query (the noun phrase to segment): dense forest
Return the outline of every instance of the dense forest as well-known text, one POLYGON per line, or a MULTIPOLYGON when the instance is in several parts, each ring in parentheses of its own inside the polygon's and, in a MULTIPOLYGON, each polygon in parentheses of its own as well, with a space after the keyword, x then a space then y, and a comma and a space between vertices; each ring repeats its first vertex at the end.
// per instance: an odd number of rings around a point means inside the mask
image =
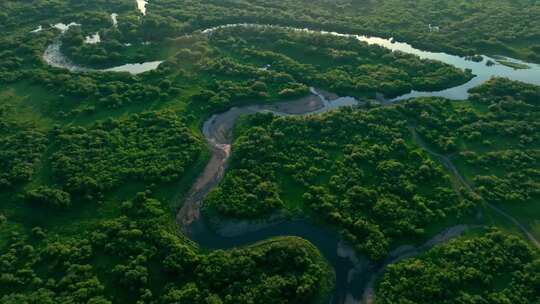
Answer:
POLYGON ((336 111, 323 116, 310 116, 303 118, 274 117, 270 114, 258 114, 248 118, 250 127, 243 131, 233 146, 233 154, 230 168, 223 182, 208 198, 204 206, 209 209, 215 209, 222 214, 235 217, 263 218, 283 208, 293 212, 309 210, 337 226, 345 239, 354 244, 358 251, 367 253, 372 259, 380 259, 385 257, 392 242, 405 237, 412 238, 423 235, 427 225, 445 218, 450 214, 466 212, 475 202, 455 193, 449 176, 441 166, 413 144, 406 119, 396 107, 369 110, 347 109, 336 111))
POLYGON ((491 203, 508 208, 520 215, 524 221, 533 225, 540 214, 538 203, 540 196, 540 164, 539 160, 540 134, 539 115, 540 87, 527 85, 502 79, 493 79, 489 83, 471 90, 472 94, 468 103, 453 104, 436 102, 429 100, 412 100, 402 106, 421 137, 434 149, 450 157, 464 176, 466 180, 483 199, 491 203))
POLYGON ((6 189, 20 183, 27 182, 30 180, 35 171, 36 163, 40 161, 42 154, 46 148, 48 140, 43 132, 30 124, 26 124, 15 121, 9 117, 13 114, 8 106, 4 105, 0 107, 0 131, 1 135, 0 140, 0 188, 6 189))
POLYGON ((474 232, 386 268, 385 275, 377 280, 376 303, 538 303, 540 295, 538 254, 517 232, 524 229, 540 239, 540 87, 497 78, 471 90, 469 100, 452 101, 441 98, 417 98, 389 105, 388 99, 414 90, 435 91, 463 84, 473 78, 472 71, 367 44, 354 39, 263 25, 289 26, 393 38, 423 49, 461 55, 503 55, 540 63, 540 2, 528 0, 418 0, 340 1, 150 0, 144 15, 133 0, 40 0, 0 2, 0 166, 0 303, 152 303, 156 304, 209 303, 327 303, 337 283, 334 270, 314 245, 299 237, 279 237, 228 250, 207 250, 179 231, 174 215, 211 156, 200 127, 207 118, 236 106, 267 104, 309 96, 311 86, 326 94, 357 97, 361 105, 310 116, 279 116, 266 113, 242 117, 235 128, 231 158, 222 181, 203 202, 203 220, 234 219, 263 224, 267 218, 283 220, 301 218, 340 235, 342 240, 374 265, 384 264, 401 245, 419 245, 451 225, 470 223, 474 232), (89 70, 76 72, 48 65, 43 54, 54 44, 67 59, 89 70), (150 61, 163 61, 157 69, 140 74, 106 72, 99 69, 150 61), (252 23, 264 26, 230 27, 203 34, 202 29, 230 23, 252 23), (497 207, 525 228, 517 227, 492 209, 497 207), (55 23, 79 23, 62 33, 55 23), (100 43, 88 43, 87 37, 99 34, 100 43), (498 226, 487 232, 478 226, 498 226))
POLYGON ((378 287, 377 298, 377 303, 521 303, 536 303, 540 298, 538 291, 540 280, 540 259, 537 252, 521 239, 498 231, 492 231, 484 235, 454 240, 434 248, 418 258, 414 258, 389 266, 378 287))
POLYGON ((483 199, 490 203, 503 204, 520 203, 532 214, 538 214, 538 152, 536 148, 539 139, 538 114, 535 105, 540 98, 539 88, 501 79, 495 79, 473 90, 470 102, 457 103, 435 98, 414 99, 394 106, 369 109, 344 109, 321 116, 293 117, 276 117, 269 114, 259 114, 246 118, 236 134, 240 134, 233 147, 234 152, 229 170, 222 184, 207 198, 206 205, 209 213, 214 210, 226 216, 260 219, 283 209, 290 213, 310 211, 313 215, 337 226, 344 238, 355 244, 358 251, 368 253, 372 259, 384 258, 391 244, 400 240, 422 236, 430 224, 442 220, 451 214, 464 215, 483 199), (473 193, 465 191, 464 185, 457 185, 437 158, 425 151, 431 147, 442 153, 450 153, 475 189, 473 193))
POLYGON ((96 124, 88 129, 81 127, 74 127, 54 131, 55 137, 56 152, 51 155, 51 161, 52 173, 65 188, 74 193, 83 193, 90 196, 115 188, 129 181, 141 180, 148 183, 167 182, 176 180, 185 173, 185 169, 191 167, 201 153, 201 140, 196 138, 177 115, 171 112, 145 112, 140 114, 136 114, 124 120, 114 120, 110 119, 96 124))
POLYGON ((333 283, 332 272, 314 247, 302 239, 288 238, 270 240, 241 249, 208 253, 203 252, 187 239, 180 237, 170 225, 167 207, 148 192, 136 194, 134 199, 121 203, 121 216, 100 222, 94 229, 72 237, 62 237, 39 227, 34 227, 29 235, 13 233, 6 237, 0 259, 1 276, 0 299, 1 303, 89 303, 102 304, 118 302, 147 303, 253 303, 253 298, 268 303, 295 303, 316 302, 326 295, 333 283))
MULTIPOLYGON (((540 27, 536 21, 540 15, 540 6, 537 1, 523 0, 489 0, 475 1, 455 0, 451 1, 435 0, 400 0, 360 1, 348 0, 254 1, 237 0, 217 1, 188 0, 190 1, 156 0, 148 4, 148 12, 144 19, 138 19, 134 11, 125 14, 124 21, 119 24, 117 31, 105 33, 110 43, 103 46, 96 45, 93 54, 97 57, 104 55, 103 49, 114 54, 114 47, 121 43, 140 41, 156 41, 212 26, 230 23, 248 22, 264 24, 277 24, 373 35, 394 38, 411 43, 422 48, 438 51, 443 50, 462 55, 488 54, 493 55, 502 54, 540 63, 540 27)), ((52 2, 40 0, 42 14, 62 12, 76 14, 71 8, 76 6, 79 10, 89 9, 84 3, 67 8, 52 2)), ((88 15, 85 23, 98 24, 107 24, 100 29, 109 28, 111 24, 104 14, 93 13, 88 15)), ((124 0, 114 0, 109 5, 109 11, 125 12, 128 7, 134 8, 132 2, 124 0)), ((18 23, 9 17, 14 5, 8 2, 4 11, 6 15, 1 20, 5 20, 8 27, 18 23)), ((36 16, 26 12, 23 16, 25 21, 36 20, 36 16)), ((28 4, 19 4, 18 10, 27 8, 28 4)), ((99 28, 87 29, 87 33, 95 33, 99 28)))

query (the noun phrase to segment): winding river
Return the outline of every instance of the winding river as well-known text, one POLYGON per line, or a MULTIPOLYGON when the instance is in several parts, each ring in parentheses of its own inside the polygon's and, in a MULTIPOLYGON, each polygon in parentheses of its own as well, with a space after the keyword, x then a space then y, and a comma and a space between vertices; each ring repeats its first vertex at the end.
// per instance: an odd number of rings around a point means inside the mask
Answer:
MULTIPOLYGON (((350 97, 340 97, 312 88, 309 96, 296 100, 264 105, 253 105, 241 107, 234 107, 223 113, 211 116, 204 124, 202 131, 212 153, 209 162, 192 187, 185 200, 177 203, 182 206, 177 215, 178 223, 185 233, 204 248, 229 248, 248 244, 275 236, 290 235, 302 237, 313 243, 334 267, 336 274, 336 291, 330 303, 372 303, 374 281, 383 271, 385 266, 408 257, 414 256, 438 244, 460 235, 466 230, 465 226, 450 227, 420 246, 402 246, 392 251, 386 261, 378 264, 373 264, 363 257, 356 255, 352 249, 341 241, 337 233, 323 228, 304 219, 284 220, 278 217, 270 224, 265 224, 235 221, 226 221, 216 232, 209 228, 200 216, 200 207, 205 197, 223 178, 231 152, 231 131, 236 121, 240 116, 263 112, 271 112, 277 115, 315 115, 341 107, 362 105, 362 102, 350 97)), ((497 59, 483 56, 481 61, 473 61, 466 58, 442 53, 419 50, 406 43, 381 38, 297 28, 268 25, 246 24, 229 24, 203 30, 202 34, 210 35, 214 32, 224 28, 237 27, 277 28, 309 33, 314 33, 353 38, 363 43, 378 45, 388 49, 416 55, 421 58, 441 61, 461 69, 470 69, 475 77, 465 84, 435 92, 422 92, 414 91, 391 100, 396 101, 419 96, 437 96, 457 100, 467 99, 469 88, 477 86, 494 77, 503 77, 531 84, 540 85, 540 65, 507 58, 505 60, 527 66, 527 69, 517 69, 495 63, 497 59)), ((137 70, 121 67, 104 70, 88 69, 78 66, 61 54, 59 38, 47 48, 43 57, 48 64, 75 72, 96 71, 124 71, 140 73, 157 68, 160 62, 146 63, 144 67, 137 70)), ((147 1, 138 1, 141 5, 147 1)))
MULTIPOLYGON (((163 61, 155 61, 139 63, 131 63, 105 69, 95 69, 82 66, 75 63, 61 52, 62 43, 61 36, 70 28, 74 26, 79 26, 81 25, 73 22, 68 24, 59 23, 53 26, 60 31, 60 35, 47 47, 42 57, 47 64, 53 67, 66 69, 72 72, 126 72, 135 75, 157 69, 163 61)), ((87 37, 86 43, 99 43, 100 41, 99 33, 97 33, 91 37, 87 37)), ((111 14, 111 18, 113 27, 117 27, 117 14, 111 14)))
POLYGON ((232 139, 231 132, 237 119, 241 116, 262 112, 270 112, 280 116, 301 115, 315 115, 345 106, 358 106, 363 103, 351 97, 340 97, 311 88, 311 95, 296 100, 265 105, 251 105, 243 107, 234 107, 223 113, 214 115, 204 123, 203 133, 212 152, 211 159, 194 184, 183 203, 179 202, 182 206, 177 215, 177 220, 184 233, 203 247, 214 249, 230 248, 249 244, 276 236, 291 235, 298 236, 308 240, 316 246, 334 268, 336 273, 336 289, 330 303, 360 303, 361 299, 370 304, 373 295, 373 286, 376 279, 387 265, 408 257, 414 256, 435 245, 446 241, 461 234, 466 230, 465 226, 450 227, 420 246, 402 246, 392 251, 384 262, 377 264, 371 263, 365 257, 357 256, 349 246, 341 241, 337 233, 321 227, 305 219, 286 220, 277 216, 276 220, 263 223, 257 223, 245 221, 225 220, 216 231, 208 227, 206 222, 200 215, 200 208, 205 196, 220 182, 226 170, 228 160, 230 156, 232 139))
MULTIPOLYGON (((407 43, 395 41, 392 37, 388 39, 377 37, 316 30, 283 26, 241 23, 237 24, 228 24, 209 28, 199 32, 208 35, 225 28, 243 27, 281 29, 299 32, 328 35, 355 39, 360 42, 383 47, 387 49, 415 55, 423 59, 436 60, 464 70, 469 69, 475 77, 461 85, 438 91, 414 91, 392 99, 396 101, 417 97, 443 97, 454 100, 465 100, 468 96, 468 90, 481 84, 494 77, 500 77, 531 84, 540 85, 540 65, 502 56, 496 58, 485 56, 480 56, 482 60, 474 61, 466 57, 462 57, 441 52, 431 52, 418 49, 407 43), (498 59, 527 67, 527 68, 518 69, 497 63, 498 59)), ((55 67, 67 69, 74 72, 97 71, 128 72, 134 74, 144 73, 158 68, 162 61, 156 61, 133 64, 129 64, 102 70, 82 67, 74 63, 61 53, 61 39, 56 39, 46 50, 43 57, 48 64, 55 67)), ((75 23, 71 23, 67 25, 62 24, 54 25, 64 33, 71 26, 81 26, 75 23)), ((140 5, 147 2, 140 0, 140 5)), ((116 15, 113 22, 116 26, 116 15)), ((142 14, 147 11, 141 9, 142 14)))

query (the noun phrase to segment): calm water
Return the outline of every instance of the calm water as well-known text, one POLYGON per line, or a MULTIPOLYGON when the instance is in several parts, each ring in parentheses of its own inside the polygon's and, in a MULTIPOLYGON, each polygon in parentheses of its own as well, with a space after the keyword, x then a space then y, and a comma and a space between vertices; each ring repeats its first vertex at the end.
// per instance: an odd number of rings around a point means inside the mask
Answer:
MULTIPOLYGON (((47 47, 43 55, 44 61, 51 66, 66 69, 72 72, 126 72, 132 74, 138 74, 157 69, 163 61, 154 61, 148 62, 127 64, 105 69, 98 69, 88 68, 75 63, 61 52, 62 43, 60 38, 62 34, 66 32, 71 26, 79 26, 81 25, 73 22, 69 24, 57 23, 53 27, 58 29, 61 33, 57 39, 47 47)), ((86 37, 85 43, 92 44, 98 43, 101 41, 99 33, 95 33, 94 35, 86 37)), ((111 16, 114 27, 116 23, 116 14, 112 14, 111 16)))
MULTIPOLYGON (((228 248, 249 244, 272 237, 292 235, 304 238, 315 244, 336 270, 337 280, 337 289, 331 303, 359 303, 366 281, 372 279, 369 269, 363 259, 354 257, 349 248, 340 243, 338 235, 334 232, 319 227, 303 220, 281 222, 255 230, 246 228, 248 232, 232 237, 221 236, 210 230, 202 220, 197 220, 191 227, 190 237, 203 247, 212 248, 228 248)), ((270 27, 283 28, 293 31, 322 34, 353 38, 368 44, 377 45, 392 50, 416 55, 424 59, 438 60, 461 69, 470 69, 476 77, 465 84, 444 90, 433 92, 420 92, 414 91, 394 99, 396 101, 412 97, 427 96, 437 96, 452 99, 466 99, 468 95, 467 91, 471 88, 481 84, 493 77, 503 77, 532 84, 540 85, 540 66, 512 59, 507 60, 527 65, 529 69, 518 70, 498 64, 489 67, 486 63, 496 59, 482 56, 482 62, 474 62, 461 57, 439 52, 429 52, 417 49, 406 43, 396 42, 392 39, 385 39, 381 38, 295 28, 264 25, 242 24, 229 24, 205 30, 201 33, 209 34, 222 28, 237 27, 270 27)), ((160 65, 161 61, 157 61, 138 64, 129 64, 102 70, 88 69, 74 64, 60 52, 61 42, 58 38, 54 43, 49 46, 43 56, 45 61, 52 66, 63 68, 76 72, 95 71, 126 72, 136 74, 155 69, 160 65)), ((340 107, 357 105, 358 101, 350 97, 344 97, 329 101, 316 91, 312 89, 312 93, 320 98, 322 105, 316 109, 311 109, 305 113, 292 114, 278 111, 276 105, 260 106, 250 106, 243 108, 237 108, 231 111, 247 114, 251 113, 269 111, 281 115, 293 115, 316 114, 340 107)), ((220 115, 227 126, 231 127, 238 116, 233 114, 230 119, 225 119, 226 115, 230 115, 229 111, 220 115)), ((145 16, 147 2, 143 0, 137 0, 137 6, 140 12, 145 16)), ((69 27, 79 25, 72 23, 67 25, 59 24, 54 26, 64 33, 69 27)), ((207 139, 212 139, 215 143, 219 143, 220 136, 206 132, 207 139)), ((116 16, 111 15, 113 25, 117 25, 116 16)), ((210 118, 216 121, 220 121, 219 116, 210 118)))
POLYGON ((111 20, 113 27, 117 27, 118 23, 118 14, 116 13, 112 13, 111 16, 111 20))
MULTIPOLYGON (((434 52, 424 51, 413 47, 409 44, 395 41, 391 38, 387 39, 382 38, 315 30, 268 25, 246 24, 228 24, 203 30, 202 33, 208 34, 224 28, 241 27, 278 28, 294 31, 329 35, 352 38, 371 45, 377 45, 391 50, 415 55, 423 59, 437 60, 461 69, 470 69, 475 76, 472 80, 462 85, 438 91, 429 92, 413 91, 407 94, 397 97, 394 101, 415 97, 426 96, 435 96, 458 100, 467 99, 469 89, 479 85, 493 77, 502 77, 531 84, 540 85, 540 65, 526 62, 515 59, 504 57, 505 60, 525 65, 529 67, 528 69, 516 69, 499 64, 488 65, 487 62, 496 62, 495 58, 482 56, 482 61, 475 62, 463 57, 448 54, 441 52, 434 52)), ((70 61, 60 53, 60 47, 52 47, 45 52, 44 58, 51 66, 67 68, 72 71, 83 71, 96 70, 79 66, 70 61)), ((138 64, 130 64, 107 69, 103 71, 129 72, 134 74, 142 73, 159 67, 158 61, 138 64)), ((72 26, 81 26, 76 23, 64 24, 60 23, 53 26, 63 33, 72 26)), ((146 1, 138 0, 137 4, 141 13, 146 14, 146 1)), ((96 43, 100 41, 98 32, 96 35, 87 37, 87 43, 96 43)), ((112 14, 113 24, 117 24, 116 15, 112 14)))
POLYGON ((128 72, 132 74, 140 74, 149 71, 157 69, 159 66, 163 61, 154 61, 150 62, 138 63, 131 64, 127 64, 115 67, 109 68, 102 71, 113 72, 128 72))
MULTIPOLYGON (((208 229, 203 221, 200 220, 193 223, 190 238, 198 243, 201 247, 212 249, 225 249, 252 244, 259 241, 279 236, 296 236, 304 238, 314 244, 332 266, 336 273, 336 290, 330 303, 345 303, 346 299, 351 303, 359 303, 359 301, 351 302, 351 300, 361 298, 362 292, 362 287, 368 282, 368 272, 357 271, 360 275, 353 276, 354 264, 345 254, 339 254, 338 249, 340 246, 340 239, 337 233, 318 227, 305 220, 300 220, 284 222, 271 225, 256 231, 243 234, 233 237, 224 237, 220 236, 208 229)), ((367 267, 367 263, 359 267, 367 267)))
POLYGON ((89 44, 97 44, 101 42, 101 38, 99 32, 96 32, 95 34, 88 36, 85 37, 85 39, 84 43, 89 44))
MULTIPOLYGON (((437 244, 460 235, 466 228, 462 226, 452 227, 434 236, 421 246, 402 246, 393 250, 385 261, 378 263, 371 263, 367 258, 357 255, 351 247, 342 242, 336 232, 305 220, 282 220, 273 216, 269 223, 262 223, 221 219, 216 230, 209 228, 204 218, 199 216, 187 226, 183 227, 188 236, 204 248, 217 249, 227 249, 250 244, 273 237, 282 236, 295 236, 304 238, 314 244, 333 267, 336 274, 336 289, 330 300, 331 304, 354 304, 373 297, 373 288, 377 278, 382 274, 385 266, 405 258, 415 256, 437 244)), ((351 97, 338 97, 311 88, 311 96, 295 100, 264 105, 251 105, 240 107, 234 107, 225 112, 211 116, 203 125, 203 135, 212 149, 212 158, 218 157, 220 161, 214 162, 210 161, 193 186, 184 203, 182 209, 191 203, 196 203, 200 207, 205 197, 222 179, 230 153, 222 153, 218 151, 230 151, 232 139, 231 132, 237 119, 242 116, 262 112, 271 112, 280 116, 293 116, 316 115, 339 108, 359 105, 362 103, 351 97)), ((179 222, 182 227, 187 222, 179 216, 179 222)), ((179 215, 185 214, 180 210, 179 215)))
MULTIPOLYGON (((363 287, 369 282, 371 273, 368 268, 368 261, 364 258, 358 258, 352 249, 341 242, 337 233, 313 224, 307 220, 297 220, 291 221, 283 220, 268 224, 261 224, 245 222, 238 224, 225 223, 226 228, 220 227, 221 233, 217 233, 208 227, 204 220, 200 217, 189 226, 188 236, 203 247, 213 249, 226 249, 250 244, 273 237, 282 236, 296 236, 304 238, 316 246, 333 267, 336 273, 336 289, 330 303, 359 303, 358 299, 362 297, 363 287)), ((208 143, 216 148, 225 150, 230 148, 231 140, 230 133, 237 119, 242 116, 262 112, 271 112, 277 115, 288 116, 315 115, 342 107, 359 105, 358 101, 351 97, 340 97, 330 100, 313 88, 311 88, 312 98, 304 98, 296 100, 265 105, 250 105, 242 107, 235 107, 223 113, 214 115, 204 123, 203 133, 208 143)), ((224 167, 205 168, 203 175, 215 175, 205 183, 196 185, 195 189, 205 189, 203 193, 199 192, 194 192, 200 204, 206 195, 221 179, 224 167)), ((226 153, 221 154, 223 158, 218 164, 225 164, 230 154, 226 153)))
POLYGON ((429 96, 445 97, 450 99, 459 100, 467 99, 468 95, 468 90, 483 83, 493 77, 502 77, 531 84, 540 85, 540 65, 505 57, 504 58, 512 62, 528 65, 529 69, 516 69, 498 64, 487 66, 488 61, 496 62, 496 59, 486 56, 482 56, 482 62, 475 62, 463 57, 448 54, 441 52, 433 52, 425 51, 415 48, 408 43, 396 42, 393 38, 388 39, 359 35, 336 33, 338 32, 319 31, 297 28, 268 25, 246 24, 229 24, 207 29, 201 32, 209 34, 222 28, 243 27, 278 28, 301 32, 323 34, 341 37, 353 38, 371 45, 377 45, 393 51, 399 51, 404 53, 413 54, 423 59, 437 60, 461 69, 470 69, 476 77, 462 85, 440 91, 426 92, 413 91, 409 93, 394 99, 395 101, 414 97, 429 96))

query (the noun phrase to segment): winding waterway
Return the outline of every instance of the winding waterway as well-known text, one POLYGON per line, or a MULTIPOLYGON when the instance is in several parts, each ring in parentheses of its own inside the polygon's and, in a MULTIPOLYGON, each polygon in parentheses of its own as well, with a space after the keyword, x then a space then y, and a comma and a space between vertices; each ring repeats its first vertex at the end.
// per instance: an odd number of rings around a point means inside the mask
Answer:
POLYGON ((330 303, 360 303, 362 298, 369 304, 373 298, 373 286, 376 279, 388 264, 396 262, 404 258, 414 256, 430 248, 436 244, 444 242, 463 233, 466 227, 462 226, 451 227, 437 235, 421 246, 401 246, 390 253, 388 259, 379 264, 371 263, 364 257, 356 255, 349 246, 341 241, 337 233, 313 223, 306 219, 287 220, 280 217, 263 223, 243 221, 223 220, 217 229, 210 229, 200 215, 200 208, 205 197, 223 178, 230 155, 232 142, 231 131, 240 116, 263 112, 269 112, 282 116, 317 115, 337 108, 349 106, 358 106, 363 103, 351 97, 337 97, 333 94, 311 88, 311 95, 296 100, 265 105, 250 105, 242 107, 234 107, 223 113, 214 115, 204 123, 203 133, 212 152, 211 159, 192 187, 177 215, 178 224, 188 236, 205 248, 220 249, 236 247, 277 236, 292 235, 307 239, 318 248, 335 270, 336 276, 336 289, 330 303))
MULTIPOLYGON (((540 65, 506 57, 493 58, 481 55, 482 61, 474 61, 466 57, 462 57, 441 52, 433 52, 417 49, 407 43, 394 41, 393 37, 389 39, 368 36, 316 30, 272 25, 246 24, 227 24, 206 29, 201 31, 202 34, 210 35, 214 32, 227 28, 242 27, 248 27, 266 29, 282 29, 299 32, 328 35, 351 38, 370 45, 377 45, 387 49, 415 55, 423 59, 436 60, 464 70, 469 69, 475 77, 461 85, 438 91, 427 92, 423 91, 413 91, 393 99, 392 102, 416 97, 443 97, 454 100, 464 100, 468 98, 468 91, 494 77, 500 77, 531 84, 540 85, 540 65), (528 67, 524 69, 517 69, 497 63, 501 59, 528 67)), ((156 61, 137 64, 130 64, 101 70, 82 67, 74 63, 60 52, 61 42, 58 38, 46 50, 43 58, 49 65, 70 70, 74 72, 97 71, 128 72, 135 74, 142 73, 158 68, 162 61, 156 61)), ((142 14, 146 12, 143 2, 147 1, 137 1, 142 14)), ((73 23, 61 28, 62 32, 77 24, 73 23)))
MULTIPOLYGON (((205 197, 220 181, 224 175, 231 152, 231 131, 236 121, 240 116, 263 112, 271 112, 277 115, 316 115, 339 107, 360 105, 361 102, 350 97, 340 97, 312 89, 310 96, 301 99, 267 105, 253 105, 242 107, 234 107, 223 113, 212 116, 204 124, 202 131, 212 153, 209 162, 192 187, 185 200, 178 204, 182 206, 177 215, 178 222, 184 231, 195 241, 205 248, 229 248, 248 244, 275 236, 290 235, 302 237, 313 243, 334 267, 336 272, 337 288, 330 303, 359 303, 363 301, 370 303, 373 295, 373 285, 377 276, 381 274, 386 265, 420 253, 439 243, 444 242, 463 233, 465 226, 451 227, 437 235, 421 246, 403 246, 392 251, 387 260, 379 264, 370 263, 366 258, 356 256, 350 247, 340 241, 337 233, 327 230, 304 219, 288 220, 276 220, 269 224, 230 221, 217 231, 208 228, 205 222, 201 219, 199 210, 205 197)), ((210 35, 223 28, 240 27, 278 28, 293 31, 353 38, 363 43, 378 45, 387 49, 416 55, 421 58, 440 61, 461 69, 468 69, 476 76, 465 84, 435 92, 422 92, 414 91, 391 100, 396 101, 414 97, 427 96, 435 96, 458 100, 466 99, 470 88, 477 86, 494 77, 503 77, 531 84, 540 85, 540 65, 507 58, 506 60, 528 66, 528 69, 517 69, 494 63, 497 59, 484 56, 477 62, 461 57, 439 52, 430 52, 417 49, 406 43, 375 37, 270 25, 244 24, 229 24, 203 30, 202 34, 210 35)), ((48 64, 75 72, 96 71, 124 71, 140 73, 157 68, 161 62, 143 63, 137 70, 133 70, 133 65, 103 70, 87 69, 74 64, 60 52, 60 39, 57 40, 47 48, 43 57, 48 64)), ((144 15, 146 1, 137 1, 140 10, 144 15)))
MULTIPOLYGON (((69 70, 71 72, 126 72, 134 75, 139 74, 157 69, 163 61, 156 61, 137 63, 131 63, 104 69, 97 69, 85 67, 75 63, 61 52, 62 45, 61 36, 70 28, 74 26, 82 26, 79 24, 73 22, 68 24, 58 23, 52 27, 59 29, 61 34, 49 45, 47 47, 42 57, 45 62, 50 66, 69 70)), ((99 43, 101 40, 98 32, 94 35, 86 38, 86 43, 99 43)), ((113 28, 117 26, 117 14, 112 14, 111 16, 113 24, 113 28)))
POLYGON ((388 39, 377 37, 316 30, 305 28, 299 28, 270 25, 266 25, 243 23, 238 24, 227 24, 203 30, 201 33, 210 34, 221 29, 238 27, 267 28, 285 29, 290 31, 329 35, 340 37, 352 38, 364 43, 371 45, 377 45, 393 51, 397 51, 418 56, 423 59, 436 60, 464 70, 469 69, 475 77, 465 84, 443 90, 430 92, 413 91, 393 99, 395 101, 416 97, 443 97, 455 100, 464 100, 468 98, 468 90, 481 84, 494 77, 500 77, 531 84, 540 85, 540 65, 538 64, 524 62, 516 59, 504 57, 494 58, 482 55, 482 61, 474 61, 466 57, 462 57, 441 52, 431 52, 418 49, 407 43, 395 41, 392 37, 388 39), (511 62, 523 65, 529 67, 526 69, 518 69, 495 63, 502 58, 511 62))

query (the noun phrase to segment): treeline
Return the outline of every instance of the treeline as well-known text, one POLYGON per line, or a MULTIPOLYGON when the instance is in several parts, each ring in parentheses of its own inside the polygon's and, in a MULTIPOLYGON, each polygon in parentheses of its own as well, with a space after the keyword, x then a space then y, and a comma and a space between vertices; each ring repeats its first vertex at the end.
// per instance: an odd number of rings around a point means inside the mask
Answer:
POLYGON ((381 304, 392 303, 439 303, 443 304, 452 303, 493 303, 497 304, 508 303, 537 303, 540 299, 540 292, 538 288, 540 281, 540 259, 537 253, 523 240, 515 236, 498 231, 492 231, 484 235, 453 240, 446 244, 437 246, 419 257, 410 259, 388 266, 383 278, 376 288, 376 301, 381 304))
POLYGON ((244 0, 235 2, 201 1, 184 1, 166 0, 152 4, 147 17, 155 23, 164 25, 153 39, 170 35, 175 26, 186 32, 229 23, 251 23, 283 25, 303 28, 304 27, 349 33, 363 34, 395 38, 399 41, 411 43, 415 46, 434 51, 444 51, 461 55, 489 54, 493 55, 504 54, 540 63, 540 26, 529 20, 537 20, 540 15, 540 6, 536 1, 522 0, 485 0, 472 2, 464 0, 449 1, 437 0, 406 1, 394 0, 370 1, 329 1, 325 0, 309 1, 253 1, 244 0))
POLYGON ((333 286, 334 275, 315 248, 304 240, 297 238, 286 238, 274 239, 247 247, 225 251, 220 250, 204 254, 190 242, 169 228, 169 216, 167 207, 147 192, 138 194, 134 199, 123 202, 120 217, 103 221, 91 231, 82 231, 79 236, 70 237, 53 234, 39 227, 34 227, 30 236, 13 233, 0 253, 0 302, 8 304, 31 303, 128 303, 192 304, 199 303, 253 303, 254 299, 267 303, 306 303, 323 302, 333 286))
MULTIPOLYGON (((135 35, 125 35, 118 26, 113 26, 111 22, 111 17, 107 15, 108 21, 108 25, 103 28, 93 32, 85 25, 81 27, 73 27, 61 37, 62 45, 61 49, 62 53, 75 62, 85 67, 100 68, 108 68, 122 64, 155 61, 162 59, 162 49, 167 47, 167 41, 163 41, 159 43, 151 43, 135 35), (86 38, 95 34, 99 34, 100 41, 96 43, 87 43, 86 38)), ((126 22, 133 18, 122 18, 122 29, 126 26, 126 22)), ((137 21, 136 26, 140 27, 140 21, 137 21)))
POLYGON ((372 259, 382 259, 395 239, 421 237, 430 223, 446 218, 450 214, 462 214, 479 199, 453 187, 445 168, 421 150, 429 149, 456 157, 458 164, 467 170, 468 178, 482 198, 495 203, 530 202, 539 196, 538 152, 539 132, 537 101, 538 88, 502 79, 495 79, 472 91, 471 101, 455 103, 439 98, 427 98, 410 100, 396 106, 370 109, 345 109, 319 116, 297 117, 275 117, 269 114, 258 114, 248 118, 239 131, 240 136, 234 144, 230 168, 221 184, 210 194, 205 203, 207 208, 227 216, 243 218, 263 218, 276 211, 299 212, 295 210, 301 201, 301 208, 335 225, 340 232, 358 251, 368 253, 372 259), (419 135, 412 139, 410 128, 419 135))

